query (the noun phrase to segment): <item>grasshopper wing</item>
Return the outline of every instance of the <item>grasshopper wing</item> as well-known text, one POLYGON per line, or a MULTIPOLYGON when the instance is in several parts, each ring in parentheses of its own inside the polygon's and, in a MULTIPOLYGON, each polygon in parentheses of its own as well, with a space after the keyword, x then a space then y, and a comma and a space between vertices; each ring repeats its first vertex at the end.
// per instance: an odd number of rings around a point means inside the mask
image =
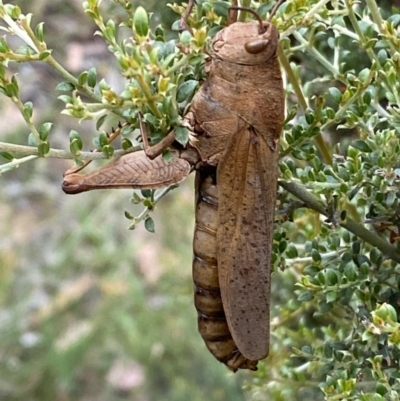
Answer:
POLYGON ((65 176, 62 186, 63 191, 68 194, 75 194, 96 189, 119 188, 154 189, 169 186, 183 181, 190 173, 191 167, 188 161, 180 158, 178 152, 173 152, 171 162, 165 161, 161 155, 152 160, 147 157, 144 151, 127 154, 111 162, 88 174, 71 174, 65 176))
POLYGON ((259 360, 265 358, 269 353, 270 291, 271 261, 274 217, 277 187, 278 161, 278 152, 277 141, 270 140, 257 134, 253 127, 247 126, 230 137, 226 149, 217 169, 217 181, 219 188, 219 208, 218 213, 219 225, 217 233, 219 278, 223 305, 230 330, 240 352, 249 360, 259 360))

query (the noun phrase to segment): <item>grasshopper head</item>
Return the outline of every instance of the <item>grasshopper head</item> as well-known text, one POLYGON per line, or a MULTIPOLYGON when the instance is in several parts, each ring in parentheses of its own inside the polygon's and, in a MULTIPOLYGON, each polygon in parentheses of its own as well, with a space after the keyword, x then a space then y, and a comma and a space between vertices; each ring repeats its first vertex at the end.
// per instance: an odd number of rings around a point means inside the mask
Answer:
POLYGON ((279 33, 276 27, 271 23, 267 21, 263 21, 261 26, 256 21, 245 23, 237 22, 230 25, 217 33, 212 42, 212 51, 216 57, 228 62, 247 65, 255 65, 264 63, 272 56, 276 53, 279 39, 279 33))

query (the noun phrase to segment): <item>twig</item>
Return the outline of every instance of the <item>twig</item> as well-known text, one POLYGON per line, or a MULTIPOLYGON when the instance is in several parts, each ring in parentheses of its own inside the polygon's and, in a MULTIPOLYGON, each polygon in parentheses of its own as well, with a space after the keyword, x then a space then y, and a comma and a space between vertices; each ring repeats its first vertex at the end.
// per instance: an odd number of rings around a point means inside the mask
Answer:
MULTIPOLYGON (((396 262, 400 263, 400 255, 397 251, 397 249, 381 238, 377 236, 360 224, 349 218, 339 222, 339 225, 351 232, 361 239, 380 250, 384 254, 396 262)), ((330 215, 326 207, 318 198, 301 186, 292 182, 279 181, 280 186, 305 203, 309 208, 314 210, 325 216, 329 217, 330 215)))

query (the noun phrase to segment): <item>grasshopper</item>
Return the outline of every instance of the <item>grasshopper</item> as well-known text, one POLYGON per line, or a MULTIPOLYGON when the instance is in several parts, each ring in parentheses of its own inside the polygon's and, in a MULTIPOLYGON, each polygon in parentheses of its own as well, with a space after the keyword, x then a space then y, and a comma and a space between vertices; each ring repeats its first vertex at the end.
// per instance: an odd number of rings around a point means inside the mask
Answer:
MULTIPOLYGON (((193 275, 195 284, 195 304, 198 311, 199 331, 212 354, 232 370, 247 369, 256 370, 257 362, 269 354, 270 320, 270 288, 273 233, 278 174, 279 140, 284 118, 284 93, 277 53, 279 34, 277 28, 269 21, 263 21, 253 10, 235 6, 232 11, 243 10, 253 13, 258 21, 244 22, 232 22, 213 37, 210 52, 211 60, 208 77, 194 97, 184 120, 190 128, 190 139, 185 149, 177 150, 174 146, 173 131, 156 145, 149 147, 144 134, 144 150, 133 154, 127 154, 87 175, 69 174, 64 177, 63 190, 67 193, 75 193, 102 188, 144 188, 153 189, 178 183, 184 180, 193 168, 196 172, 196 223, 194 239, 193 275), (161 154, 167 148, 174 149, 170 164, 163 160, 161 154)), ((194 6, 191 0, 188 7, 194 6)))

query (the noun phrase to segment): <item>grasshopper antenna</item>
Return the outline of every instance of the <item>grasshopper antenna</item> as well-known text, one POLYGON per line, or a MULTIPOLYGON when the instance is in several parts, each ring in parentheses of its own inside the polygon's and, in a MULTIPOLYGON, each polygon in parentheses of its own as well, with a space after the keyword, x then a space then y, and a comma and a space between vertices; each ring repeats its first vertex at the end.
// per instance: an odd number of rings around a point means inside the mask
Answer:
POLYGON ((277 2, 271 11, 269 18, 269 21, 271 21, 280 6, 285 0, 278 0, 277 2))
POLYGON ((229 8, 229 12, 234 11, 245 11, 250 13, 253 14, 258 21, 260 25, 260 31, 264 31, 263 22, 261 18, 257 12, 251 8, 247 7, 238 6, 234 5, 236 6, 232 6, 229 8))
MULTIPOLYGON (((237 0, 232 1, 233 5, 229 8, 229 14, 228 25, 231 25, 232 23, 237 21, 237 11, 246 11, 252 14, 258 21, 260 25, 260 33, 263 33, 265 30, 262 19, 258 13, 254 10, 252 8, 240 6, 237 5, 237 0)), ((285 0, 278 0, 275 5, 271 11, 269 19, 269 21, 271 21, 279 7, 285 0)))

